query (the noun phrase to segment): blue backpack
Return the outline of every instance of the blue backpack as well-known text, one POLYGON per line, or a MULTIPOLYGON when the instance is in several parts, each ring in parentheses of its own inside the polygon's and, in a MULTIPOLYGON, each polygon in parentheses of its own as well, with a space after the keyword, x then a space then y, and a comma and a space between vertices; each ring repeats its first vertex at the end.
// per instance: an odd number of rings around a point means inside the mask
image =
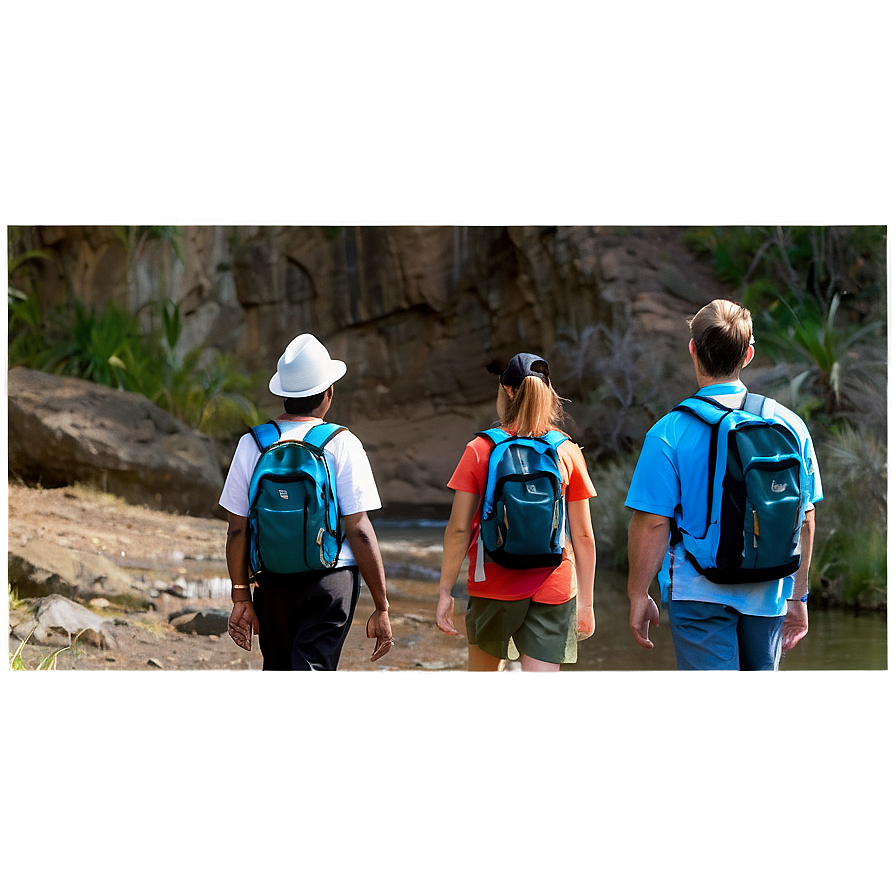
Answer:
POLYGON ((787 426, 773 419, 775 402, 760 395, 747 394, 740 409, 730 409, 709 398, 694 396, 682 402, 674 409, 695 415, 711 427, 706 523, 703 532, 693 533, 677 527, 672 540, 682 542, 687 556, 699 573, 713 583, 736 584, 773 581, 794 573, 800 566, 800 533, 805 511, 806 484, 798 438, 787 426))
POLYGON ((564 434, 553 430, 539 438, 511 436, 501 428, 496 427, 477 433, 493 443, 489 459, 485 494, 482 501, 481 522, 474 581, 484 581, 484 551, 499 565, 514 569, 554 567, 560 564, 565 541, 566 511, 557 449, 568 437, 564 434))
POLYGON ((346 428, 333 424, 322 423, 312 426, 302 441, 289 439, 288 434, 297 425, 287 423, 282 428, 276 421, 252 427, 251 432, 261 453, 249 486, 249 553, 250 571, 253 577, 263 572, 287 574, 330 569, 336 566, 343 539, 337 501, 334 475, 323 448, 331 439, 346 428))

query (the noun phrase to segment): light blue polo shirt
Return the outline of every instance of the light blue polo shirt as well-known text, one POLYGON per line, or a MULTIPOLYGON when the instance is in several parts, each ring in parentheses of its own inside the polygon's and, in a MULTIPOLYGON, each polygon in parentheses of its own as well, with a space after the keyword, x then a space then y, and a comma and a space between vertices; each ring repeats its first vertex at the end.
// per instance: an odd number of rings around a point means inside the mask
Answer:
MULTIPOLYGON (((625 503, 628 508, 668 517, 687 531, 698 532, 705 528, 706 517, 711 427, 691 414, 675 412, 662 417, 647 433, 625 503)), ((686 557, 683 546, 679 543, 668 550, 658 577, 664 605, 669 599, 701 601, 726 604, 744 615, 777 616, 786 614, 786 599, 793 595, 794 575, 770 582, 727 585, 713 583, 701 576, 686 557)), ((804 499, 809 507, 823 499, 822 487, 811 437, 803 421, 785 407, 777 403, 773 417, 796 433, 800 442, 807 486, 804 499)), ((697 395, 709 397, 729 407, 739 407, 747 388, 739 381, 711 385, 698 390, 697 395)))

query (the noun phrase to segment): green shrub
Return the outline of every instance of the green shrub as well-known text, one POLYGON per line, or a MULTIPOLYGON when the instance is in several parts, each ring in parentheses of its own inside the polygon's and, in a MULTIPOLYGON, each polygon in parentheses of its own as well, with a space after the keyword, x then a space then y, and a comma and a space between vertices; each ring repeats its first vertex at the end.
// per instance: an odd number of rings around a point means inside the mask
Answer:
POLYGON ((41 355, 41 367, 51 373, 82 378, 111 387, 140 392, 141 379, 152 366, 154 351, 150 340, 141 333, 135 319, 111 303, 98 312, 86 309, 78 302, 60 310, 61 320, 55 324, 56 338, 41 355))
POLYGON ((246 395, 255 390, 259 377, 241 373, 234 360, 217 351, 197 348, 180 358, 176 350, 181 336, 180 312, 174 302, 157 305, 159 325, 148 333, 142 332, 136 318, 110 303, 99 311, 89 310, 75 300, 45 316, 35 294, 9 299, 9 364, 21 364, 61 375, 74 376, 112 387, 141 393, 190 426, 212 435, 228 435, 261 421, 261 414, 246 395))
POLYGON ((595 463, 589 458, 589 471, 598 494, 590 503, 592 520, 598 559, 598 566, 626 570, 628 566, 627 552, 628 542, 628 527, 633 512, 624 506, 637 459, 637 454, 628 454, 606 461, 595 463))
POLYGON ((35 261, 53 259, 49 252, 32 249, 8 259, 8 362, 11 367, 17 364, 27 364, 29 359, 36 357, 47 348, 47 341, 39 296, 34 288, 26 291, 13 286, 13 279, 21 268, 27 268, 35 261))
POLYGON ((158 368, 159 384, 151 390, 150 396, 154 402, 194 428, 214 436, 231 434, 242 427, 262 422, 262 415, 245 394, 256 387, 258 378, 239 372, 233 359, 216 351, 206 352, 198 348, 188 353, 181 362, 168 361, 158 368))
POLYGON ((885 443, 873 435, 848 426, 842 426, 816 445, 826 495, 816 510, 816 539, 810 575, 812 590, 857 607, 876 606, 886 602, 887 534, 887 449, 885 443))
POLYGON ((681 387, 662 366, 660 355, 652 350, 650 342, 644 339, 631 327, 609 327, 599 324, 579 330, 564 328, 558 331, 557 382, 562 393, 574 399, 574 419, 582 434, 583 444, 596 459, 605 460, 630 453, 642 440, 646 430, 678 400, 681 387))
POLYGON ((879 227, 722 227, 696 228, 685 233, 684 242, 695 254, 712 257, 718 278, 737 287, 732 295, 752 311, 758 350, 778 366, 761 381, 762 389, 788 389, 793 409, 828 426, 845 417, 857 423, 858 415, 867 415, 871 394, 877 390, 878 407, 884 408, 886 393, 886 228, 879 227))

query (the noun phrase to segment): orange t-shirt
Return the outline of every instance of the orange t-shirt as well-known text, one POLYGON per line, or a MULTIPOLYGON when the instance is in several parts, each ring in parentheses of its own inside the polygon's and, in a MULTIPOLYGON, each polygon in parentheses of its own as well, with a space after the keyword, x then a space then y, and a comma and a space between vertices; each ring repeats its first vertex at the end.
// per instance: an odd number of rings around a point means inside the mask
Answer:
MULTIPOLYGON (((495 599, 510 600, 532 597, 534 602, 549 604, 563 604, 576 595, 575 566, 571 543, 567 540, 560 565, 556 567, 518 570, 506 568, 485 558, 485 581, 473 581, 476 561, 482 499, 485 491, 489 458, 493 444, 484 437, 478 436, 468 444, 461 459, 448 484, 451 489, 479 495, 480 499, 472 524, 470 545, 467 553, 468 565, 467 591, 470 595, 495 599)), ((568 439, 559 446, 558 453, 563 493, 569 502, 587 499, 597 494, 592 482, 580 447, 568 439)))

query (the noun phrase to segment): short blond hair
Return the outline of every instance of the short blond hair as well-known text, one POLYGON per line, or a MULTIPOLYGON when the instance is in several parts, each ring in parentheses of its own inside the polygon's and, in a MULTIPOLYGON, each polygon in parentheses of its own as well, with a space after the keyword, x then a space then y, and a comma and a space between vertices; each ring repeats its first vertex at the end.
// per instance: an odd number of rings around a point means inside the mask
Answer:
POLYGON ((727 299, 716 299, 702 308, 688 322, 700 367, 705 375, 714 378, 728 377, 738 375, 743 367, 752 338, 752 318, 749 310, 727 299))

